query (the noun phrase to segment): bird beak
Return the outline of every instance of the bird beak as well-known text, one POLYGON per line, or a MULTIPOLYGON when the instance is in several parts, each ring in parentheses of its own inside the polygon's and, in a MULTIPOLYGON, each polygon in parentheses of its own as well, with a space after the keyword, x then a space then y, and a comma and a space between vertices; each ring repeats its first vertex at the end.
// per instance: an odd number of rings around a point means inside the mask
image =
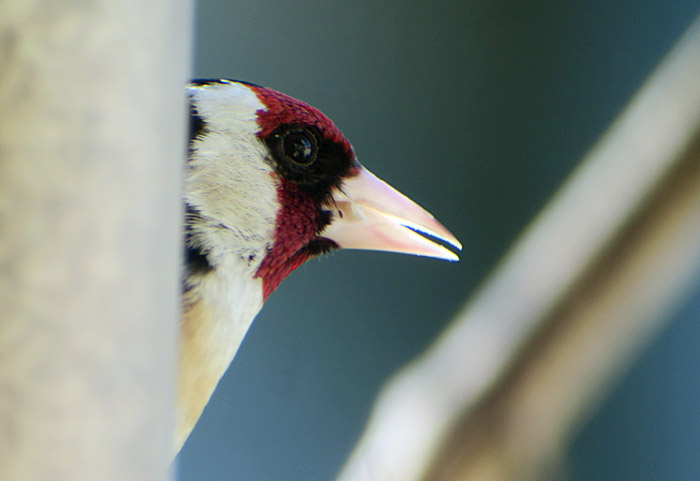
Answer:
POLYGON ((375 250, 419 255, 454 261, 460 260, 453 252, 419 234, 419 232, 440 240, 459 250, 462 248, 460 242, 428 212, 361 166, 358 174, 343 182, 342 187, 333 190, 333 208, 337 213, 332 222, 319 234, 334 241, 342 248, 375 250))

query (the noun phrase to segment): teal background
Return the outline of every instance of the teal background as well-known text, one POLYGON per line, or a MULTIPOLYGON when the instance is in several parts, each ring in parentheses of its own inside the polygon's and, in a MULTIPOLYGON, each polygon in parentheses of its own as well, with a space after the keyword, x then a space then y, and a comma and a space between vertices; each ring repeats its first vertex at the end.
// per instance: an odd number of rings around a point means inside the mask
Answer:
MULTIPOLYGON (((301 266, 270 298, 180 456, 180 480, 300 481, 333 479, 359 437, 377 391, 388 376, 429 344, 610 123, 700 10, 698 1, 438 1, 367 1, 200 0, 197 5, 194 77, 228 77, 269 86, 320 107, 343 130, 366 167, 434 213, 465 245, 459 264, 399 255, 349 251, 301 266)), ((700 480, 700 356, 696 345, 700 335, 700 286, 690 300, 671 314, 668 327, 646 351, 575 439, 567 455, 566 476, 571 480, 700 480)))

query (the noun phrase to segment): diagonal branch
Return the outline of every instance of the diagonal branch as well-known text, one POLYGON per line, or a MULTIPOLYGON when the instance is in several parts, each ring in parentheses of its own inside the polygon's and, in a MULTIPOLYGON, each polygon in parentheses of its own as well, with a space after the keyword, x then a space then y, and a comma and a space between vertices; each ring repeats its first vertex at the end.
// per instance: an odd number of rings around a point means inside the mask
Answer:
POLYGON ((501 480, 533 479, 555 464, 568 436, 639 350, 658 330, 665 316, 697 282, 700 269, 700 57, 700 18, 653 74, 634 99, 538 217, 531 224, 484 285, 432 347, 390 381, 378 399, 366 431, 338 479, 342 481, 389 480, 396 481, 501 480))

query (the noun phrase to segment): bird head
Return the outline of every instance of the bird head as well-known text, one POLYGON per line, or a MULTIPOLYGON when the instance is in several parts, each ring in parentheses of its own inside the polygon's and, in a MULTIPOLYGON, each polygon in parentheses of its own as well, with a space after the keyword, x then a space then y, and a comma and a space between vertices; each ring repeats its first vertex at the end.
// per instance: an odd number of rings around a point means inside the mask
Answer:
POLYGON ((248 329, 266 299, 288 274, 311 257, 339 248, 383 250, 457 260, 456 254, 418 233, 423 233, 461 249, 458 240, 426 211, 369 172, 358 162, 353 148, 333 122, 315 108, 276 91, 248 83, 228 80, 194 81, 188 87, 191 118, 189 153, 184 175, 185 231, 185 263, 178 381, 178 418, 174 452, 182 446, 240 345, 248 329))
POLYGON ((457 255, 417 232, 424 233, 461 250, 458 240, 426 211, 365 169, 358 161, 352 146, 330 119, 314 107, 271 89, 239 81, 193 81, 188 87, 191 111, 191 131, 190 154, 185 174, 186 240, 189 276, 193 279, 209 270, 226 269, 228 264, 243 265, 248 274, 261 281, 263 302, 288 274, 308 259, 338 248, 368 249, 415 254, 457 261, 457 255))

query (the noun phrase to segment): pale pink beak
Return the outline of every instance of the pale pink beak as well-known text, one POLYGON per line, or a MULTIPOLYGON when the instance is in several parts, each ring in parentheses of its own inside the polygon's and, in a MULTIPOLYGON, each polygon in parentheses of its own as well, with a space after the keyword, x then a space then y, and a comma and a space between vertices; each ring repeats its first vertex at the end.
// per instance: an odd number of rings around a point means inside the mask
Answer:
POLYGON ((453 252, 417 233, 417 231, 438 239, 461 251, 462 246, 458 240, 428 212, 364 168, 361 168, 359 174, 345 181, 340 188, 333 191, 334 204, 329 207, 337 211, 332 223, 319 234, 334 241, 342 248, 375 250, 419 255, 454 261, 460 260, 453 252))

